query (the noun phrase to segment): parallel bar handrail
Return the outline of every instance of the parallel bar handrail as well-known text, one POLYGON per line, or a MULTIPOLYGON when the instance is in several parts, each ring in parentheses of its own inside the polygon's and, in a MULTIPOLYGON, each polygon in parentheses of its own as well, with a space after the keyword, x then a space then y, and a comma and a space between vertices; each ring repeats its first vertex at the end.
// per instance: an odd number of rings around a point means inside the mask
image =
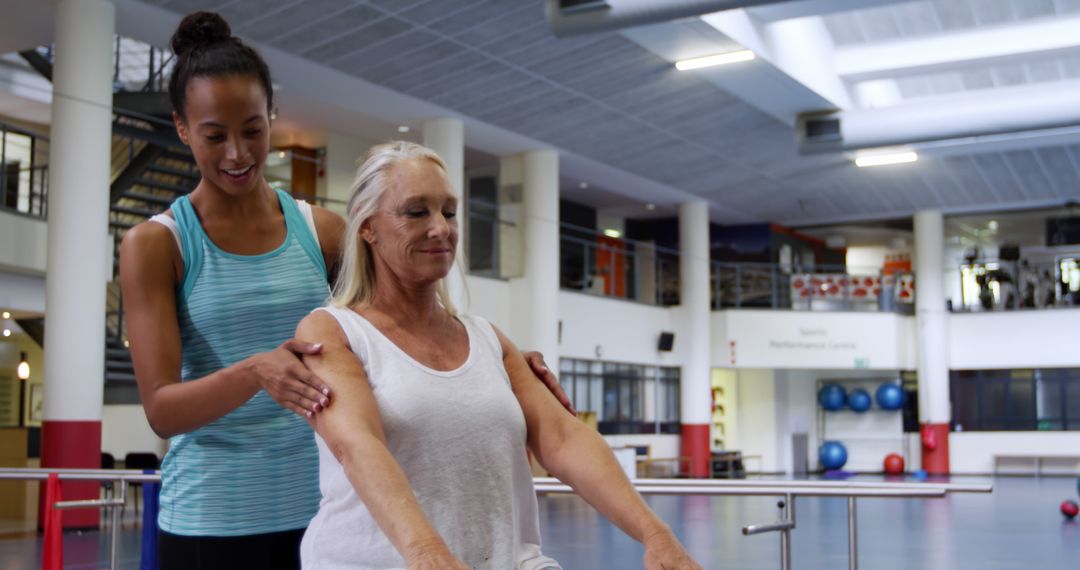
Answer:
MULTIPOLYGON (((774 488, 782 494, 789 490, 813 488, 862 489, 943 489, 949 493, 991 493, 994 485, 987 483, 958 483, 936 482, 921 483, 903 482, 837 481, 797 480, 725 480, 703 479, 666 479, 636 478, 632 480, 637 485, 683 487, 703 487, 736 488, 741 487, 774 488)), ((533 479, 535 484, 558 484, 559 480, 551 477, 537 478, 533 479)))
POLYGON ((97 481, 104 481, 138 483, 160 483, 161 479, 160 472, 148 473, 138 470, 69 469, 13 468, 0 469, 0 480, 35 480, 40 481, 47 480, 49 475, 54 473, 62 480, 97 481))
POLYGON ((793 529, 795 526, 793 522, 787 521, 783 522, 760 525, 750 525, 743 528, 742 533, 747 536, 770 532, 788 530, 793 529))
MULTIPOLYGON (((636 484, 635 488, 642 494, 661 495, 702 495, 725 496, 779 496, 846 497, 877 498, 940 498, 947 494, 947 490, 937 487, 928 487, 920 489, 890 488, 789 488, 767 486, 761 487, 735 487, 727 488, 712 486, 682 486, 646 485, 636 484)), ((576 493, 569 485, 542 483, 534 485, 537 494, 556 493, 576 493)))
MULTIPOLYGON (((858 570, 857 521, 857 498, 941 498, 950 493, 991 493, 993 488, 991 484, 818 481, 765 480, 761 481, 637 479, 632 482, 639 493, 651 495, 762 496, 783 497, 779 504, 782 519, 774 523, 744 526, 741 531, 746 536, 779 531, 781 541, 780 556, 780 570, 790 570, 792 563, 790 533, 796 528, 795 501, 798 497, 846 497, 848 516, 849 570, 858 570)), ((110 568, 116 568, 118 541, 119 512, 115 507, 126 504, 127 482, 161 482, 161 471, 147 473, 139 470, 8 468, 0 470, 0 480, 45 480, 54 473, 59 479, 111 481, 121 483, 121 498, 115 499, 81 500, 56 502, 54 506, 59 509, 86 508, 112 508, 111 549, 110 568)), ((558 493, 576 494, 573 488, 553 478, 534 478, 535 492, 539 495, 558 493)))

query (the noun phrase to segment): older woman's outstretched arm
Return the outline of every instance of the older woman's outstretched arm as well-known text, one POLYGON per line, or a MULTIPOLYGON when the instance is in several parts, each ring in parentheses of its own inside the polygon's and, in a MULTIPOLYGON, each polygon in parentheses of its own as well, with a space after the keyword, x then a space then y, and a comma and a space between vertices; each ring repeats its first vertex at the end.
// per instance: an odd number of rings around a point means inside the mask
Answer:
POLYGON ((376 401, 362 364, 349 347, 346 337, 334 318, 326 312, 316 311, 304 318, 297 329, 297 337, 324 346, 321 354, 305 356, 305 364, 328 383, 336 396, 333 404, 308 421, 326 443, 342 466, 352 486, 388 538, 405 560, 410 570, 468 569, 466 565, 452 555, 444 541, 425 516, 401 468, 388 449, 376 401))
POLYGON ((515 394, 525 415, 528 432, 528 446, 543 466, 568 485, 612 522, 645 547, 645 566, 647 570, 701 570, 700 565, 693 561, 668 526, 659 519, 645 503, 625 475, 607 444, 598 433, 564 411, 551 392, 535 381, 532 372, 519 351, 500 331, 496 330, 503 350, 504 362, 515 394))

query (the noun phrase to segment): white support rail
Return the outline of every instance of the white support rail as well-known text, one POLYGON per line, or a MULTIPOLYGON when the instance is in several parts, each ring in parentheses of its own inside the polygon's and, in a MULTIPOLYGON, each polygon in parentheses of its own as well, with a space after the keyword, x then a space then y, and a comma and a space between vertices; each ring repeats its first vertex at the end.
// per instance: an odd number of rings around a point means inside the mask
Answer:
MULTIPOLYGON (((991 493, 993 488, 991 484, 927 483, 901 483, 881 482, 753 480, 636 479, 632 481, 639 493, 647 495, 769 496, 779 497, 780 520, 775 523, 743 526, 742 533, 747 536, 771 532, 780 533, 780 570, 791 570, 791 532, 796 528, 795 501, 796 497, 842 497, 847 499, 849 550, 849 570, 858 570, 857 525, 857 498, 941 498, 951 493, 991 493)), ((0 469, 0 480, 46 480, 53 472, 62 480, 110 481, 121 486, 120 499, 62 501, 55 504, 57 509, 90 508, 111 509, 110 550, 109 569, 116 570, 118 543, 119 507, 126 503, 127 483, 160 483, 160 472, 148 473, 136 470, 48 469, 10 469, 0 469)), ((576 493, 571 487, 553 478, 533 478, 537 494, 576 493)))

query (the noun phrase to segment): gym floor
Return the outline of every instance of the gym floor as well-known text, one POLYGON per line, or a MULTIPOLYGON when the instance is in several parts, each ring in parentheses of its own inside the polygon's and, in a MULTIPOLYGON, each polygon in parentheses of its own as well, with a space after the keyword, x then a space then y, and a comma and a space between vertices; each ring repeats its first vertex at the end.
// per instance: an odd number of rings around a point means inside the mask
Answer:
MULTIPOLYGON (((1057 507, 1065 499, 1077 500, 1077 479, 1064 477, 1024 478, 997 478, 993 495, 954 495, 945 499, 860 499, 858 508, 859 568, 874 570, 995 570, 1002 569, 1051 570, 1075 568, 1080 555, 1080 522, 1064 520, 1057 507)), ((706 569, 774 570, 779 568, 779 537, 774 533, 744 538, 739 530, 745 525, 771 522, 777 517, 776 498, 682 497, 649 497, 649 504, 668 522, 706 569)), ((642 549, 574 496, 548 496, 540 499, 544 550, 570 570, 640 569, 642 549)), ((798 570, 833 570, 847 568, 846 500, 838 499, 801 498, 797 504, 797 528, 793 533, 793 567, 798 570)), ((83 570, 106 568, 107 534, 95 532, 65 534, 65 568, 83 570)), ((40 566, 41 540, 35 532, 0 532, 0 570, 23 570, 40 566)), ((122 536, 119 569, 138 570, 141 532, 129 510, 122 536)), ((987 482, 987 478, 953 478, 954 482, 987 482)), ((864 476, 857 480, 881 480, 864 476)))

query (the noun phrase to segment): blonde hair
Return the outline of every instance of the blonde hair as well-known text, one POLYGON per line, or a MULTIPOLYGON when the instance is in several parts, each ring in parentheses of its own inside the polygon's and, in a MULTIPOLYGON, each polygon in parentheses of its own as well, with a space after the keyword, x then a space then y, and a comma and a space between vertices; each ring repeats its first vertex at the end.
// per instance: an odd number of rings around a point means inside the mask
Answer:
MULTIPOLYGON (((429 160, 447 173, 446 163, 433 150, 418 144, 406 141, 394 141, 372 147, 367 154, 354 179, 347 211, 347 227, 343 237, 342 260, 329 302, 333 306, 343 308, 357 303, 364 304, 372 301, 375 290, 375 264, 370 245, 358 235, 363 223, 375 214, 386 191, 393 182, 389 174, 390 169, 397 163, 412 159, 429 160)), ((457 311, 451 301, 445 277, 437 285, 438 302, 449 315, 456 316, 457 311)))

